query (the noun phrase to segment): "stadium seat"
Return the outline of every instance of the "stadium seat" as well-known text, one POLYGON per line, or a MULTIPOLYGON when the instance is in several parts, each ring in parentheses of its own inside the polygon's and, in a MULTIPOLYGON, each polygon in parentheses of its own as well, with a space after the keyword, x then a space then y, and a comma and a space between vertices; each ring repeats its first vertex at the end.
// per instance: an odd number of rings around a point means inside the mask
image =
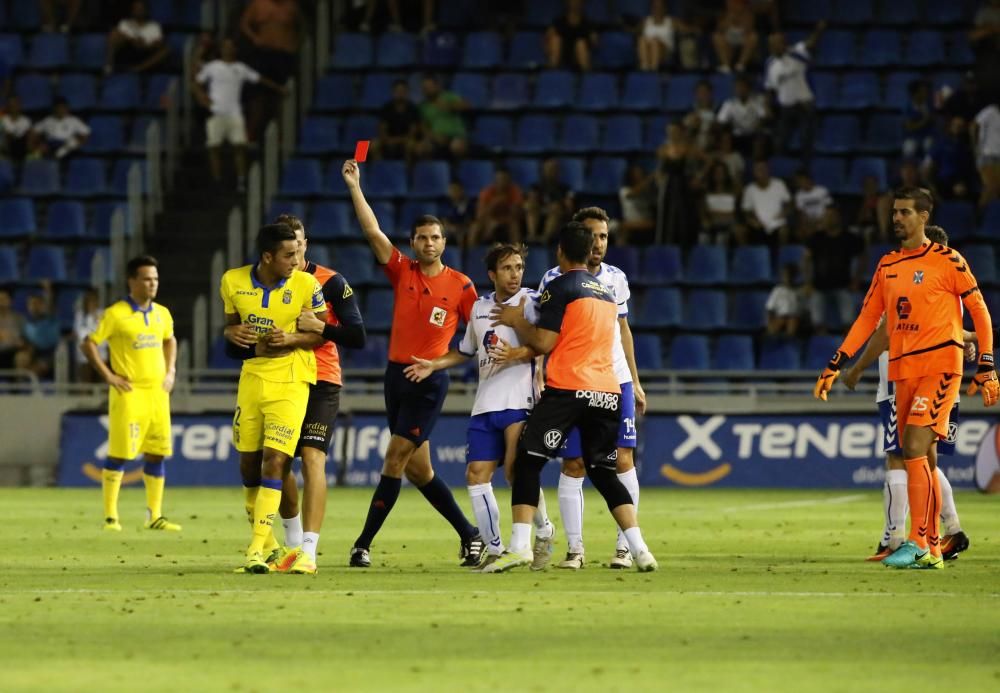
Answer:
POLYGON ((448 31, 432 31, 425 35, 422 45, 422 60, 425 65, 439 69, 444 68, 450 71, 459 63, 461 53, 458 36, 448 31))
POLYGON ((909 101, 908 89, 911 82, 922 77, 919 73, 908 71, 893 71, 887 77, 885 94, 883 102, 883 107, 898 112, 902 110, 909 101))
POLYGON ((126 149, 129 153, 140 154, 145 154, 147 147, 147 142, 148 130, 151 124, 155 122, 159 125, 161 136, 165 133, 164 127, 166 123, 161 119, 149 116, 138 116, 133 119, 129 131, 126 144, 126 149))
MULTIPOLYGON (((485 272, 485 258, 489 250, 490 246, 486 245, 481 245, 465 249, 463 266, 468 268, 470 277, 475 282, 480 283, 484 282, 482 276, 485 272)), ((534 289, 537 285, 527 285, 534 289)))
POLYGON ((596 157, 592 160, 581 192, 602 196, 617 196, 624 179, 627 163, 625 159, 614 157, 596 157))
POLYGON ((713 331, 722 329, 726 325, 727 309, 726 293, 720 290, 696 289, 688 294, 684 303, 685 313, 684 327, 689 330, 696 331, 713 331))
POLYGON ((529 115, 523 117, 518 121, 515 139, 510 151, 522 154, 538 154, 556 149, 556 121, 553 117, 545 115, 529 115))
POLYGON ((976 227, 974 203, 960 200, 943 200, 936 203, 933 212, 933 218, 936 223, 946 230, 952 240, 956 240, 974 234, 976 227))
POLYGON ((909 38, 904 56, 904 61, 906 65, 914 67, 926 67, 945 64, 945 55, 943 35, 937 31, 920 30, 909 34, 909 38))
POLYGON ((902 150, 903 128, 902 116, 895 114, 876 113, 869 118, 864 141, 861 147, 866 151, 889 155, 894 155, 902 150))
POLYGON ((339 243, 333 246, 333 256, 331 260, 332 266, 343 272, 352 285, 366 286, 372 283, 376 273, 382 274, 382 270, 377 268, 371 251, 366 245, 339 243))
POLYGON ((823 153, 841 154, 853 152, 857 147, 860 136, 860 128, 859 119, 852 115, 840 115, 838 116, 826 116, 822 121, 819 128, 819 132, 816 142, 816 151, 823 153))
POLYGON ((645 123, 643 143, 645 148, 654 152, 664 143, 666 136, 666 129, 670 119, 666 116, 654 116, 647 118, 645 123))
POLYGON ((585 180, 584 173, 584 160, 580 158, 561 158, 559 161, 559 170, 561 182, 568 186, 572 192, 583 190, 585 180))
POLYGON ((372 40, 368 34, 343 32, 335 35, 333 53, 330 64, 331 68, 341 70, 357 70, 371 67, 373 55, 372 40))
POLYGON ((381 68, 396 68, 411 67, 417 63, 417 41, 413 34, 390 31, 382 34, 378 39, 375 51, 375 61, 377 66, 381 68))
POLYGON ((463 98, 473 109, 480 110, 489 107, 491 97, 489 84, 485 75, 475 73, 461 72, 453 75, 450 85, 450 90, 463 98))
POLYGON ((873 23, 874 19, 873 14, 873 3, 869 0, 837 0, 832 18, 837 24, 860 25, 867 25, 873 23))
POLYGON ((313 108, 320 111, 333 111, 346 110, 354 107, 355 103, 354 94, 354 81, 352 77, 345 75, 335 75, 324 75, 317 83, 313 108))
POLYGON ((320 202, 313 205, 309 228, 309 234, 311 238, 331 239, 347 239, 353 237, 353 223, 351 218, 353 214, 353 208, 349 203, 339 202, 320 202))
POLYGON ((298 152, 304 154, 329 154, 338 151, 340 147, 339 130, 339 123, 336 118, 317 116, 309 116, 303 122, 299 137, 298 152))
POLYGON ((686 112, 692 108, 695 88, 701 78, 697 75, 691 74, 676 74, 667 79, 666 94, 664 105, 665 111, 686 112))
POLYGON ((838 30, 824 32, 817 47, 815 63, 816 67, 846 67, 855 65, 856 57, 855 33, 851 31, 838 30))
POLYGON ((404 162, 384 160, 368 164, 366 190, 366 194, 373 198, 382 198, 401 197, 408 194, 406 168, 404 162))
MULTIPOLYGON (((878 18, 879 22, 895 26, 902 26, 915 24, 922 20, 922 9, 917 2, 903 3, 896 3, 890 2, 882 4, 881 11, 878 18)), ((936 3, 930 2, 928 5, 936 3)))
POLYGON ((680 250, 677 246, 669 245, 653 245, 643 250, 639 275, 643 283, 652 285, 669 284, 675 284, 681 279, 682 273, 681 255, 680 250))
POLYGON ((502 38, 499 33, 491 31, 481 31, 468 33, 465 38, 461 64, 464 69, 493 69, 499 67, 503 59, 503 49, 502 38))
POLYGON ((392 323, 393 303, 394 299, 392 290, 386 289, 370 289, 367 293, 365 305, 365 320, 366 328, 375 331, 388 331, 392 323))
MULTIPOLYGON (((596 68, 612 70, 620 70, 634 66, 636 61, 635 37, 631 34, 619 31, 603 31, 601 35, 594 55, 596 68)), ((607 3, 602 3, 593 7, 607 8, 607 3)))
POLYGON ((995 252, 992 245, 967 245, 962 248, 962 254, 968 261, 979 284, 996 284, 998 280, 997 266, 995 252))
POLYGON ((17 282, 20 278, 20 266, 18 261, 16 248, 9 246, 0 246, 0 285, 17 282))
POLYGON ((523 16, 523 21, 526 26, 539 27, 543 28, 551 25, 554 21, 562 12, 562 3, 557 0, 536 0, 526 4, 525 10, 523 16))
POLYGON ((847 176, 846 162, 843 158, 831 157, 818 157, 811 160, 809 168, 811 175, 816 183, 825 187, 834 194, 840 193, 845 188, 847 176))
POLYGON ((99 101, 99 108, 103 110, 116 110, 127 111, 139 109, 140 104, 140 86, 138 74, 113 74, 103 79, 99 101))
POLYGON ((800 0, 788 3, 787 13, 789 21, 796 24, 804 24, 813 25, 822 20, 829 20, 833 14, 833 0, 800 0))
POLYGON ((309 205, 301 200, 294 200, 277 198, 272 201, 268 208, 264 219, 264 223, 274 219, 283 214, 289 214, 298 218, 309 231, 310 239, 313 235, 311 227, 309 205))
POLYGON ((636 365, 639 370, 663 370, 662 347, 660 337, 656 334, 650 334, 637 334, 633 336, 636 365))
POLYGON ((22 109, 26 111, 49 111, 52 107, 53 99, 51 82, 49 78, 41 75, 33 74, 21 74, 14 80, 14 93, 20 97, 22 109))
POLYGON ((32 39, 27 61, 27 67, 38 70, 49 70, 64 67, 69 63, 69 52, 68 37, 61 33, 42 33, 37 35, 32 39))
POLYGON ((801 160, 797 158, 789 156, 775 156, 768 160, 769 169, 772 176, 778 178, 789 181, 802 166, 801 160))
POLYGON ((511 174, 512 178, 524 191, 536 184, 540 177, 540 163, 538 159, 532 158, 523 158, 513 157, 506 160, 505 165, 511 174))
POLYGON ((630 72, 625 78, 621 104, 622 109, 636 111, 658 110, 663 106, 662 81, 658 74, 647 72, 630 72))
POLYGON ((543 38, 541 33, 530 31, 517 31, 511 40, 509 57, 506 64, 512 68, 533 70, 545 64, 546 60, 543 48, 543 38))
POLYGON ((386 73, 370 73, 363 78, 359 105, 362 110, 378 110, 391 99, 393 82, 399 78, 395 75, 386 73))
POLYGON ((496 152, 503 151, 511 148, 513 141, 513 131, 511 119, 505 116, 480 116, 476 120, 472 131, 471 140, 474 145, 496 152))
POLYGON ((33 245, 27 255, 24 278, 28 281, 50 280, 54 282, 63 282, 67 280, 66 254, 61 246, 33 245))
POLYGON ((559 151, 575 153, 588 153, 597 149, 599 141, 599 122, 596 117, 577 114, 573 114, 565 117, 562 123, 558 145, 559 151))
POLYGON ((359 350, 349 349, 342 349, 341 353, 345 355, 352 368, 383 369, 388 359, 388 340, 382 335, 369 335, 364 348, 359 350))
MULTIPOLYGON (((525 286, 534 287, 538 286, 543 276, 555 263, 550 260, 547 250, 541 246, 533 246, 530 250, 526 259, 523 283, 525 286)), ((482 265, 478 267, 470 267, 472 271, 478 270, 482 265)))
POLYGON ((14 187, 15 179, 15 174, 13 165, 11 161, 5 158, 0 159, 0 193, 7 193, 14 187))
POLYGON ((548 70, 539 72, 535 85, 532 107, 546 109, 557 109, 564 108, 574 103, 576 96, 576 77, 571 73, 564 70, 548 70))
POLYGON ((772 283, 772 275, 770 249, 765 246, 741 246, 734 249, 729 274, 730 283, 736 285, 751 285, 772 283))
POLYGON ((59 289, 56 299, 55 313, 62 331, 67 332, 72 330, 74 325, 75 311, 83 293, 80 289, 68 287, 59 289))
POLYGON ((64 190, 64 194, 76 197, 90 197, 107 193, 107 165, 104 160, 95 158, 75 158, 70 161, 67 168, 64 190))
POLYGON ((812 370, 819 372, 823 370, 832 357, 840 347, 842 340, 842 336, 826 335, 814 335, 808 339, 806 346, 806 353, 803 365, 805 369, 812 370))
POLYGON ((614 115, 604 121, 604 133, 600 149, 605 152, 624 153, 642 150, 642 124, 640 118, 634 115, 614 115))
POLYGON ((445 161, 420 161, 415 164, 412 172, 409 196, 419 198, 445 198, 447 194, 451 176, 449 164, 445 161))
MULTIPOLYGON (((13 67, 21 65, 24 60, 24 53, 22 37, 18 34, 4 33, 0 35, 0 59, 4 59, 8 66, 13 67)), ((1 22, 0 26, 5 26, 1 22)))
POLYGON ((286 163, 281 179, 279 190, 280 195, 295 197, 300 196, 313 196, 321 194, 323 190, 321 166, 319 160, 308 158, 293 158, 286 163))
MULTIPOLYGON (((860 61, 856 64, 861 67, 878 68, 901 64, 902 60, 901 38, 899 32, 893 30, 875 29, 866 32, 862 40, 862 48, 858 57, 860 61)), ((906 3, 897 3, 901 5, 906 3)))
POLYGON ((951 35, 949 43, 949 48, 946 62, 951 65, 956 66, 965 66, 974 64, 976 60, 971 46, 967 34, 963 32, 956 32, 951 35))
POLYGON ((761 290, 743 290, 734 293, 732 304, 732 311, 728 326, 738 331, 755 332, 762 330, 766 325, 766 303, 769 292, 761 290))
POLYGON ((109 201, 105 202, 99 202, 93 205, 92 220, 88 236, 89 235, 99 239, 109 239, 111 236, 111 229, 114 215, 116 211, 121 210, 125 224, 125 232, 129 235, 128 220, 128 209, 127 204, 117 201, 109 201))
POLYGON ((60 191, 59 168, 57 161, 42 159, 27 160, 23 165, 20 185, 18 189, 18 194, 33 196, 43 196, 56 194, 60 191))
POLYGON ((752 371, 754 367, 754 360, 753 339, 745 335, 724 335, 718 338, 712 351, 711 368, 715 370, 738 371, 752 371))
POLYGON ((89 284, 95 280, 102 281, 112 281, 115 273, 111 260, 110 248, 106 246, 93 246, 87 245, 79 248, 75 256, 74 267, 74 276, 77 282, 89 284), (101 256, 105 270, 105 277, 93 277, 93 264, 96 256, 101 256))
POLYGON ((848 76, 844 76, 841 80, 837 108, 841 110, 848 110, 872 108, 881 104, 881 90, 878 75, 872 72, 853 72, 848 76))
POLYGON ((778 260, 775 268, 777 277, 777 272, 783 267, 788 264, 794 264, 800 268, 806 251, 805 246, 798 244, 787 244, 780 247, 778 253, 778 260))
POLYGON ((673 328, 682 324, 681 298, 680 291, 674 288, 660 287, 654 287, 646 290, 645 295, 641 301, 639 309, 634 321, 637 327, 654 329, 673 328))
POLYGON ((73 44, 73 65, 76 69, 99 70, 104 66, 106 57, 106 34, 99 33, 76 35, 73 44))
POLYGON ((859 157, 852 161, 848 178, 848 192, 860 195, 865 177, 874 176, 881 191, 887 188, 887 170, 885 160, 881 158, 867 157, 859 157))
MULTIPOLYGON (((801 352, 799 343, 795 340, 769 338, 762 340, 758 363, 758 370, 801 370, 801 352)), ((829 353, 826 358, 829 359, 829 353)))
MULTIPOLYGON (((378 119, 368 116, 353 116, 346 122, 342 141, 352 144, 360 140, 371 140, 376 138, 378 134, 378 119)), ((336 169, 339 175, 340 166, 337 164, 336 169)))
POLYGON ((125 149, 125 139, 123 119, 119 116, 104 116, 96 116, 90 120, 89 125, 91 132, 83 148, 84 151, 94 153, 111 153, 120 151, 125 149))
POLYGON ((84 237, 86 232, 84 206, 80 201, 55 201, 46 208, 46 225, 45 236, 50 239, 70 239, 84 237))
POLYGON ((993 201, 987 205, 983 211, 983 215, 979 231, 977 235, 994 238, 1000 238, 1000 201, 993 201))
POLYGON ((128 195, 128 180, 133 166, 137 164, 140 175, 140 191, 144 193, 148 193, 148 168, 145 162, 137 158, 120 158, 114 163, 111 175, 110 186, 110 190, 112 194, 123 197, 128 195))
POLYGON ((491 160, 483 160, 465 159, 458 164, 457 177, 469 197, 477 195, 480 190, 493 182, 494 178, 494 166, 491 160))
POLYGON ((683 282, 690 285, 703 286, 726 283, 727 278, 725 250, 717 246, 698 245, 693 248, 689 254, 685 268, 683 282))
POLYGON ((681 334, 677 336, 672 340, 669 352, 669 367, 674 370, 707 370, 710 364, 708 338, 700 335, 681 334))
POLYGON ((313 243, 309 246, 307 259, 312 262, 325 267, 332 267, 331 254, 329 248, 326 244, 313 243))
POLYGON ((574 107, 585 111, 607 111, 618 108, 619 99, 617 79, 612 73, 585 73, 581 80, 578 97, 574 107))
POLYGON ((168 103, 167 93, 172 83, 178 80, 177 76, 169 74, 153 74, 148 77, 145 86, 145 97, 142 103, 142 109, 148 111, 165 111, 168 103))
POLYGON ((838 108, 838 100, 839 80, 836 74, 829 72, 812 72, 810 75, 810 84, 814 93, 816 107, 822 111, 838 108))
POLYGON ((500 73, 494 79, 490 108, 498 110, 515 110, 523 108, 527 105, 529 100, 527 79, 525 75, 514 73, 500 73))
POLYGON ((59 95, 66 99, 70 109, 75 111, 92 109, 96 103, 97 89, 96 80, 92 75, 84 74, 64 74, 59 81, 59 95))

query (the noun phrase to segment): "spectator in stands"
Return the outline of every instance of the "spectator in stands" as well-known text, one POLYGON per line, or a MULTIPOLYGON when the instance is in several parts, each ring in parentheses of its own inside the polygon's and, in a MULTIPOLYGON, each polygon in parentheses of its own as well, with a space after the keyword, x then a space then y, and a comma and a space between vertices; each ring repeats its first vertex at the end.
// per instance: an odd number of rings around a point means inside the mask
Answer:
POLYGON ((221 59, 213 60, 204 65, 195 77, 192 88, 197 101, 212 113, 206 122, 206 139, 213 178, 220 183, 222 179, 221 145, 227 141, 233 146, 238 188, 241 192, 245 190, 246 164, 245 148, 247 137, 241 102, 242 87, 245 82, 258 82, 282 94, 286 93, 286 89, 236 59, 236 44, 230 39, 225 39, 221 46, 221 59))
POLYGON ((737 72, 743 72, 753 59, 759 40, 755 27, 754 14, 747 0, 727 0, 725 8, 716 26, 716 30, 712 37, 713 44, 719 64, 719 70, 724 73, 737 72))
POLYGON ((558 159, 552 158, 543 162, 539 181, 529 191, 525 205, 528 242, 547 242, 552 239, 562 225, 568 220, 574 209, 574 192, 560 178, 558 159))
POLYGON ((703 150, 707 149, 710 143, 710 138, 716 122, 716 110, 713 91, 711 83, 703 79, 698 82, 695 88, 693 109, 685 116, 684 123, 697 146, 703 150))
POLYGON ((983 105, 978 81, 974 73, 970 71, 964 74, 962 80, 957 89, 946 98, 939 111, 946 117, 962 117, 966 122, 971 123, 983 105))
POLYGON ((421 122, 420 111, 410 98, 408 83, 401 79, 395 81, 392 88, 392 99, 385 104, 380 111, 379 132, 378 136, 372 144, 372 158, 406 159, 408 163, 413 161, 419 141, 421 122))
MULTIPOLYGON (((76 24, 83 0, 38 0, 42 17, 42 30, 46 32, 55 32, 58 23, 59 32, 68 33, 76 24), (60 23, 57 17, 58 5, 65 9, 60 23)), ((28 2, 31 0, 16 0, 20 2, 28 2)))
POLYGON ((162 29, 159 23, 148 18, 148 8, 143 0, 137 0, 131 4, 130 18, 123 19, 108 33, 106 60, 104 70, 108 75, 117 67, 133 72, 142 72, 160 65, 165 59, 169 52, 164 40, 162 29))
POLYGON ((785 183, 780 179, 771 177, 767 161, 759 160, 753 165, 753 181, 743 191, 741 207, 744 215, 745 229, 739 229, 739 243, 768 244, 773 247, 788 242, 788 220, 791 197, 785 183))
MULTIPOLYGON (((706 155, 706 163, 710 164, 718 161, 723 163, 727 168, 733 180, 740 186, 745 177, 746 163, 741 153, 734 149, 734 139, 731 132, 728 128, 717 128, 713 132, 706 155)), ((707 174, 707 164, 702 173, 707 174)))
POLYGON ((461 158, 466 155, 468 148, 467 134, 463 113, 469 110, 469 104, 459 95, 453 92, 444 90, 438 78, 432 75, 426 75, 422 82, 424 101, 419 105, 423 126, 423 137, 417 149, 420 156, 426 158, 450 157, 461 158))
POLYGON ((703 242, 722 242, 729 237, 733 230, 736 219, 737 203, 739 192, 739 186, 723 161, 715 160, 707 169, 704 194, 701 205, 701 224, 707 235, 703 242))
POLYGON ((31 131, 29 147, 33 156, 51 156, 61 160, 84 144, 89 136, 90 128, 81 120, 71 113, 67 101, 63 98, 57 98, 54 102, 52 114, 35 124, 31 131))
POLYGON ((465 248, 468 244, 467 236, 475 219, 474 205, 460 182, 454 181, 448 185, 448 194, 441 219, 448 237, 461 246, 465 248))
POLYGON ((14 367, 16 354, 24 347, 23 330, 24 318, 13 309, 13 301, 10 291, 4 288, 0 288, 0 369, 9 369, 14 367))
POLYGON ((573 65, 585 72, 591 70, 591 48, 597 44, 598 38, 595 27, 588 21, 583 12, 584 0, 566 0, 567 10, 565 15, 556 19, 553 25, 548 28, 544 36, 546 56, 549 68, 557 68, 569 65, 573 65))
POLYGON ((1000 109, 995 101, 988 105, 977 114, 972 126, 976 161, 981 180, 981 189, 979 201, 980 207, 984 207, 994 200, 1000 198, 1000 109))
MULTIPOLYGON (((250 0, 240 18, 240 31, 251 47, 246 56, 246 63, 259 74, 276 84, 284 86, 298 69, 298 54, 305 28, 304 20, 299 8, 298 0, 250 0)), ((249 94, 247 126, 250 140, 255 140, 265 124, 278 113, 280 102, 272 90, 252 86, 249 94)))
POLYGON ((821 185, 817 185, 807 169, 800 169, 795 176, 795 183, 796 191, 794 197, 798 236, 800 240, 807 238, 816 230, 826 215, 827 209, 834 204, 833 199, 828 189, 821 185))
POLYGON ((667 14, 665 0, 650 0, 650 14, 642 20, 637 41, 638 64, 640 70, 657 72, 662 65, 674 63, 678 34, 683 31, 690 32, 692 28, 680 20, 667 14))
POLYGON ((1000 0, 988 0, 978 10, 973 21, 974 28, 969 32, 969 40, 980 62, 993 62, 1000 51, 1000 0))
POLYGON ((934 125, 934 116, 930 101, 930 85, 925 79, 912 80, 908 86, 909 101, 903 110, 903 157, 918 158, 928 153, 933 145, 934 125))
MULTIPOLYGON (((360 15, 359 31, 368 33, 376 23, 376 11, 379 5, 379 0, 355 0, 346 4, 354 6, 347 9, 346 14, 355 16, 355 22, 360 15)), ((386 0, 385 5, 388 17, 388 30, 396 32, 405 31, 404 26, 412 23, 406 19, 413 19, 412 14, 408 13, 404 17, 404 11, 411 9, 417 4, 411 1, 404 5, 398 0, 386 0)), ((420 4, 421 8, 420 16, 422 20, 421 33, 426 35, 436 28, 433 21, 436 5, 435 0, 421 0, 420 4)))
POLYGON ((947 130, 940 136, 935 139, 933 147, 923 164, 923 173, 926 180, 930 181, 940 197, 952 199, 957 198, 970 198, 978 186, 976 166, 966 123, 961 117, 950 118, 947 130))
POLYGON ((794 131, 799 130, 803 161, 808 162, 812 156, 816 119, 814 96, 807 80, 808 68, 812 53, 826 25, 825 21, 819 23, 809 39, 797 43, 789 49, 784 34, 780 33, 771 34, 768 39, 771 56, 766 63, 764 87, 772 94, 777 107, 777 128, 775 134, 775 151, 780 154, 785 151, 794 131))
POLYGON ((619 192, 619 199, 622 212, 622 219, 614 236, 617 246, 634 245, 636 236, 650 236, 655 227, 655 180, 641 165, 631 164, 626 171, 625 178, 619 192))
POLYGON ((760 158, 764 154, 763 127, 768 115, 766 101, 761 93, 754 93, 750 78, 741 73, 734 79, 734 95, 724 101, 717 115, 717 121, 721 124, 731 127, 735 149, 744 157, 748 159, 760 158))
POLYGON ((495 173, 494 182, 481 190, 479 194, 476 212, 476 220, 466 242, 469 247, 484 243, 499 241, 502 237, 505 242, 516 244, 521 242, 524 211, 524 196, 522 190, 512 181, 509 171, 503 168, 498 168, 495 173))
MULTIPOLYGON (((104 311, 100 305, 98 292, 92 288, 88 288, 76 305, 74 311, 72 342, 74 348, 70 351, 76 354, 75 358, 76 368, 76 378, 78 382, 94 383, 102 380, 98 373, 93 370, 83 352, 79 347, 81 341, 92 333, 96 332, 104 311)), ((106 342, 97 347, 102 359, 106 361, 108 357, 108 346, 106 342)))
POLYGON ((32 122, 21 110, 20 100, 16 95, 7 99, 3 114, 0 118, 0 131, 2 131, 2 155, 17 162, 23 161, 28 151, 32 127, 32 122))
POLYGON ((22 356, 21 365, 33 371, 40 377, 46 377, 51 373, 54 353, 60 339, 60 325, 52 311, 52 294, 50 282, 43 282, 43 291, 29 296, 27 304, 27 317, 23 326, 23 335, 27 353, 22 356))
POLYGON ((661 191, 660 197, 662 230, 666 242, 689 247, 697 242, 699 231, 698 200, 692 185, 698 171, 704 166, 704 155, 679 122, 667 124, 667 139, 658 149, 659 166, 657 172, 657 181, 661 191))
POLYGON ((799 274, 798 267, 793 263, 783 265, 781 272, 781 282, 771 290, 765 305, 767 321, 767 334, 774 336, 786 336, 793 337, 798 334, 800 321, 803 311, 802 301, 797 283, 799 274))
POLYGON ((854 294, 862 285, 864 243, 860 237, 844 230, 837 208, 830 206, 826 211, 817 231, 805 241, 806 251, 803 257, 803 274, 807 283, 805 292, 808 298, 813 327, 819 332, 825 332, 831 327, 835 329, 851 324, 856 314, 856 300, 854 294), (829 325, 828 310, 833 305, 839 324, 829 325))

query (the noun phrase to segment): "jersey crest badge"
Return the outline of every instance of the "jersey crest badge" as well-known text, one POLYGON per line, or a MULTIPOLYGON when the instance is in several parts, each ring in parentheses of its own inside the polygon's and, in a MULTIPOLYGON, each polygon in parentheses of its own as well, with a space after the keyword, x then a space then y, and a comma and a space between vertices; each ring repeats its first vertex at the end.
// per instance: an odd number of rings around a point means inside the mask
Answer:
POLYGON ((444 326, 447 313, 445 309, 438 307, 434 307, 431 312, 429 319, 430 323, 440 327, 444 326))
POLYGON ((292 292, 290 289, 286 289, 283 293, 282 298, 282 302, 287 305, 291 303, 292 299, 292 292))
POLYGON ((924 271, 920 270, 914 271, 913 278, 913 284, 922 284, 924 277, 924 271))

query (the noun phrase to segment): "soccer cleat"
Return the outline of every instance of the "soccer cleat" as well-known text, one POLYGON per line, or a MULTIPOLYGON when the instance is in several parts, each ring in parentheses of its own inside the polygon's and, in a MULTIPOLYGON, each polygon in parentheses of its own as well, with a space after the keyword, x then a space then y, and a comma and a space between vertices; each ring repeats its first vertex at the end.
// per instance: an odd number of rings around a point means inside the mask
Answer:
POLYGON ((476 568, 480 565, 486 552, 486 544, 478 533, 468 540, 462 542, 459 557, 461 560, 460 566, 476 568))
POLYGON ((921 549, 913 541, 906 541, 893 553, 882 560, 882 564, 888 567, 897 568, 909 568, 929 553, 929 549, 921 549))
POLYGON ((504 572, 523 565, 530 565, 533 560, 532 550, 528 549, 522 552, 506 551, 493 562, 483 568, 480 572, 485 573, 497 573, 504 572))
POLYGON ((646 550, 635 557, 635 564, 639 572, 652 572, 658 570, 658 564, 652 553, 646 550))
POLYGON ((953 560, 957 559, 959 553, 968 549, 970 542, 966 534, 960 530, 954 534, 944 536, 941 540, 941 549, 943 560, 953 560))
POLYGON ((283 573, 288 572, 299 556, 302 552, 301 548, 291 548, 284 546, 280 546, 272 551, 266 560, 267 565, 271 571, 283 573))
POLYGON ((104 531, 117 532, 122 532, 122 526, 117 518, 109 517, 105 519, 103 527, 104 531))
POLYGON ((470 569, 475 572, 481 572, 485 571, 486 567, 490 565, 496 561, 500 558, 501 554, 487 553, 481 565, 470 569))
POLYGON ((579 552, 568 552, 564 560, 560 561, 557 565, 558 568, 565 569, 578 570, 583 568, 585 564, 585 558, 582 550, 579 552))
POLYGON ((916 569, 944 569, 945 565, 942 557, 934 555, 928 551, 925 555, 919 558, 911 565, 908 567, 916 569))
POLYGON ((368 549, 357 547, 351 549, 349 564, 350 567, 365 568, 369 568, 371 565, 370 557, 368 549))
POLYGON ((890 555, 893 551, 889 546, 879 543, 874 554, 865 558, 865 561, 872 562, 877 562, 881 561, 890 555))
POLYGON ((254 552, 247 555, 244 565, 236 569, 234 573, 259 574, 266 574, 271 571, 265 561, 261 552, 254 552))
POLYGON ((615 555, 609 562, 609 568, 614 569, 627 569, 632 567, 633 561, 629 548, 617 548, 615 555))
POLYGON ((287 572, 291 574, 315 574, 319 571, 315 561, 308 553, 300 549, 296 549, 297 557, 293 564, 288 568, 287 572))
POLYGON ((550 562, 554 552, 555 529, 553 526, 551 535, 547 538, 539 538, 536 534, 533 547, 533 558, 531 566, 531 570, 536 571, 544 570, 550 562))
POLYGON ((153 530, 170 531, 176 532, 181 531, 182 526, 176 523, 171 522, 164 517, 160 516, 154 520, 148 521, 144 524, 145 528, 153 530))

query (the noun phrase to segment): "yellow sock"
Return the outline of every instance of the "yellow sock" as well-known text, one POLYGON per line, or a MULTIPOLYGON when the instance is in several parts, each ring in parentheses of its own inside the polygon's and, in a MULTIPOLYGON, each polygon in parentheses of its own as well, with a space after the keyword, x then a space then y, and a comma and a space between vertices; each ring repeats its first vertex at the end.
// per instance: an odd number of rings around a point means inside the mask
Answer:
POLYGON ((102 473, 102 487, 104 510, 104 518, 118 518, 118 501, 119 493, 124 472, 121 470, 114 470, 104 469, 102 473))
MULTIPOLYGON (((259 487, 244 487, 245 497, 245 509, 248 522, 253 530, 254 524, 254 510, 259 487)), ((280 546, 273 533, 273 528, 268 534, 263 547, 263 553, 268 554, 280 546)))
POLYGON ((165 477, 161 476, 155 476, 144 474, 143 479, 144 483, 148 516, 147 520, 151 521, 162 517, 162 504, 164 492, 165 481, 165 477))
POLYGON ((272 527, 274 519, 278 512, 281 496, 281 490, 262 487, 258 491, 253 513, 254 517, 253 534, 248 553, 263 552, 270 536, 273 541, 272 527))

